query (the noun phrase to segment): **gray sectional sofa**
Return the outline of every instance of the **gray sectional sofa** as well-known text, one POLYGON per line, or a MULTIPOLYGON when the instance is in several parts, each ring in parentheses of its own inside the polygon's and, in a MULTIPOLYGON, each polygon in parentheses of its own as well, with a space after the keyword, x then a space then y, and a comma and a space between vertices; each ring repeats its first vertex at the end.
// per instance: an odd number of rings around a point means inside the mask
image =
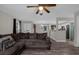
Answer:
POLYGON ((49 38, 47 37, 47 33, 19 33, 21 34, 12 35, 12 38, 13 36, 16 41, 20 39, 22 39, 26 42, 24 43, 26 48, 37 48, 50 49, 51 47, 51 42, 49 38))
POLYGON ((2 38, 0 38, 0 40, 4 40, 1 42, 0 43, 1 46, 0 49, 1 47, 0 51, 0 55, 10 55, 15 54, 13 55, 19 54, 25 49, 32 48, 36 48, 49 49, 50 51, 51 45, 50 39, 47 37, 47 33, 19 33, 17 34, 13 34, 5 36, 2 38))

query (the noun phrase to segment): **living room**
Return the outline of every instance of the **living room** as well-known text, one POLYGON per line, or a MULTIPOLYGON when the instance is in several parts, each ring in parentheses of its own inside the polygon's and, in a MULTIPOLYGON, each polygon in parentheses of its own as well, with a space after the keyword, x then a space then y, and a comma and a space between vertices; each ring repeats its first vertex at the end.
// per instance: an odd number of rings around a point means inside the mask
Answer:
MULTIPOLYGON (((6 37, 8 40, 8 38, 13 39, 18 42, 19 41, 19 42, 16 47, 12 49, 11 47, 11 51, 9 49, 9 51, 5 52, 7 50, 4 48, 0 49, 2 50, 1 53, 1 54, 5 55, 3 54, 7 55, 8 53, 10 51, 10 52, 9 54, 26 54, 24 55, 33 54, 52 54, 50 55, 57 54, 79 54, 78 50, 77 52, 74 51, 78 48, 76 47, 79 47, 78 42, 78 32, 76 32, 76 30, 78 31, 78 24, 77 19, 79 8, 78 9, 79 5, 77 4, 78 5, 74 4, 56 4, 56 6, 46 8, 51 12, 49 13, 44 10, 43 10, 42 15, 40 11, 37 15, 36 13, 37 11, 37 7, 33 8, 27 8, 27 6, 39 6, 36 4, 1 4, 0 7, 0 30, 1 42, 4 42, 5 40, 4 38, 6 37), (21 50, 19 52, 19 53, 11 53, 12 50, 14 52, 16 52, 13 49, 18 49, 16 50, 20 49, 21 48, 21 50), (68 50, 66 53, 65 51, 64 48, 68 48, 68 50), (35 50, 31 49, 35 47, 36 48, 38 48, 37 50, 33 49, 35 50), (73 48, 75 50, 71 51, 69 49, 72 49, 73 48), (33 41, 33 39, 37 39, 39 40, 36 40, 33 41), (63 50, 63 52, 62 53, 59 51, 63 50), (45 49, 39 49, 40 47, 45 49), (43 39, 44 40, 41 40, 38 39, 43 39), (68 53, 68 51, 69 51, 71 52, 68 53), (74 33, 75 30, 76 33, 74 33), (20 38, 22 40, 19 40, 20 38), (74 20, 76 19, 77 21, 74 20), (29 39, 31 40, 26 40, 29 39), (48 50, 43 50, 46 49, 48 50), (73 47, 71 48, 69 47, 73 47), (41 52, 38 52, 39 51, 41 52)), ((8 42, 8 41, 5 42, 5 43, 8 42)), ((16 42, 11 43, 14 44, 14 43, 16 42)), ((3 45, 3 47, 4 47, 4 43, 3 45)))

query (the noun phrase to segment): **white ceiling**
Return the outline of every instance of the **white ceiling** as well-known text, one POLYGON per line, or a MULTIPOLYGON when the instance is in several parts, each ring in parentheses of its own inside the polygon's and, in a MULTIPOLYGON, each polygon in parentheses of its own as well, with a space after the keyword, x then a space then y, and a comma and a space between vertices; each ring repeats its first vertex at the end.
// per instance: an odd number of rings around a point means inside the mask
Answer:
POLYGON ((36 10, 36 8, 26 8, 27 5, 35 5, 33 4, 1 4, 0 7, 0 11, 1 11, 13 16, 14 17, 18 19, 23 20, 36 21, 44 20, 45 21, 52 21, 50 20, 55 21, 57 16, 58 18, 59 16, 62 17, 73 17, 73 14, 78 11, 79 11, 79 4, 58 4, 56 5, 58 6, 54 7, 49 8, 49 9, 51 13, 47 14, 49 13, 44 12, 44 13, 41 17, 38 13, 38 15, 35 14, 36 10))

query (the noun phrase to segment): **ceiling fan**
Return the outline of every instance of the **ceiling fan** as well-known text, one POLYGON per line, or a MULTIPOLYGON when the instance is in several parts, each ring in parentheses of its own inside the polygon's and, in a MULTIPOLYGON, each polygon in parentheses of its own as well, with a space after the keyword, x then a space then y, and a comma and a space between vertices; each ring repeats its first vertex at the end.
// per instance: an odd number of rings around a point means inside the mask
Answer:
POLYGON ((36 14, 40 13, 40 15, 43 15, 43 11, 47 11, 45 12, 50 13, 50 10, 49 12, 48 7, 55 7, 57 5, 55 4, 39 4, 36 6, 27 6, 27 8, 37 8, 36 14))

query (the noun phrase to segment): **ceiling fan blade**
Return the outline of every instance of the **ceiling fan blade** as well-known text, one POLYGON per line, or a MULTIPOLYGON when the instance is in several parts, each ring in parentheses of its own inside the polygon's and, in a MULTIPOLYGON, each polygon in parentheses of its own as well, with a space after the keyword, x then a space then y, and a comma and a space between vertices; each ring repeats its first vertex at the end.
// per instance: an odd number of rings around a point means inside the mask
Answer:
POLYGON ((49 7, 56 6, 56 4, 39 4, 39 6, 48 6, 49 7))
POLYGON ((39 12, 39 10, 37 10, 36 14, 40 13, 39 12))
POLYGON ((44 10, 48 13, 49 13, 51 12, 44 7, 44 10))
POLYGON ((27 6, 27 8, 35 7, 39 7, 37 6, 27 6))

